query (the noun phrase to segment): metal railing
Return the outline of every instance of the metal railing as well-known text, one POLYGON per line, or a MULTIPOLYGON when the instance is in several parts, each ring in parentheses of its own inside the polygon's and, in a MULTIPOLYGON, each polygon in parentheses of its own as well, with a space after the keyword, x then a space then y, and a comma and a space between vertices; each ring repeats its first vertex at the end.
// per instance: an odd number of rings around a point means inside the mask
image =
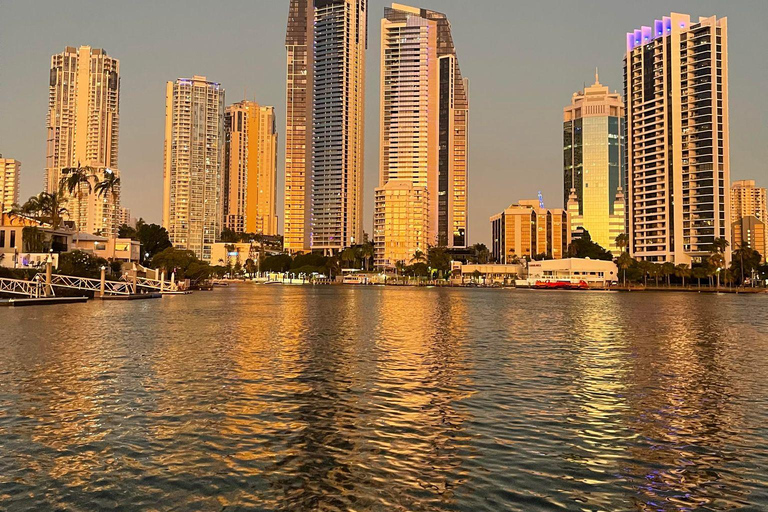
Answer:
POLYGON ((0 293, 25 296, 33 298, 37 298, 55 295, 53 291, 54 287, 73 289, 83 291, 90 291, 97 294, 112 295, 128 295, 135 294, 138 288, 162 292, 166 291, 171 292, 178 290, 178 285, 174 282, 134 277, 127 275, 120 281, 113 281, 91 278, 62 275, 50 274, 50 281, 47 281, 46 273, 38 273, 31 281, 6 278, 0 278, 0 293))
MULTIPOLYGON (((51 274, 51 286, 80 290, 100 292, 102 280, 98 279, 70 276, 51 274)), ((133 292, 131 283, 125 282, 108 281, 104 280, 104 293, 114 295, 129 295, 133 292)), ((44 282, 46 276, 39 274, 34 278, 44 282)))
POLYGON ((33 298, 37 298, 45 296, 45 288, 42 282, 36 281, 30 281, 5 278, 0 278, 0 293, 3 293, 15 295, 21 295, 33 298))

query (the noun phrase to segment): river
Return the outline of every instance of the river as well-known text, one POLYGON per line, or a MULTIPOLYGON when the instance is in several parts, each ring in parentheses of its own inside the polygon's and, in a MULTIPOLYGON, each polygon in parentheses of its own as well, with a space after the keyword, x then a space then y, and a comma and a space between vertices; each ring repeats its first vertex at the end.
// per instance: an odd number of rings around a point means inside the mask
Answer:
POLYGON ((242 285, 150 301, 106 302, 26 308, 0 308, 0 510, 220 510, 353 511, 767 510, 768 498, 768 297, 679 293, 592 293, 520 290, 242 285))

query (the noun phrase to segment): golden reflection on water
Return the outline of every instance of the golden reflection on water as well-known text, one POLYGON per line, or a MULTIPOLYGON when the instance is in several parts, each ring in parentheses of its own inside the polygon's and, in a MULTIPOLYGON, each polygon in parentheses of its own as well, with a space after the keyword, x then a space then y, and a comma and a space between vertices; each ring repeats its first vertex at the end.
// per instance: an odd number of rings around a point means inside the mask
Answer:
POLYGON ((768 464, 758 433, 768 419, 766 308, 746 316, 739 297, 622 294, 530 293, 509 291, 332 287, 241 287, 138 304, 93 303, 50 313, 0 311, 6 330, 15 342, 0 338, 0 351, 7 359, 0 369, 0 471, 0 509, 13 502, 18 508, 91 510, 119 504, 134 509, 218 509, 228 506, 270 510, 546 510, 555 508, 601 510, 669 510, 764 505, 756 490, 768 485, 762 468, 768 464))

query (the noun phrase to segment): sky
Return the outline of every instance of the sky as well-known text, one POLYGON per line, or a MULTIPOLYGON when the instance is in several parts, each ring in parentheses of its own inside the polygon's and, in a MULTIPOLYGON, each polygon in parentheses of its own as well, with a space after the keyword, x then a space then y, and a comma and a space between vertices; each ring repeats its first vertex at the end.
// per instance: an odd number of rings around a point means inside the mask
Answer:
MULTIPOLYGON (((521 199, 534 199, 541 190, 547 207, 562 207, 562 111, 574 92, 593 82, 596 67, 602 83, 622 92, 626 33, 674 11, 699 16, 728 16, 732 179, 753 179, 768 187, 768 40, 765 35, 768 6, 767 0, 644 0, 640 2, 624 0, 423 0, 410 4, 448 14, 463 75, 470 79, 469 241, 490 244, 490 216, 521 199)), ((161 219, 165 81, 202 74, 224 86, 228 105, 246 97, 277 108, 280 143, 278 159, 278 213, 282 218, 286 58, 284 42, 289 0, 0 0, 0 154, 22 161, 21 200, 42 191, 45 162, 45 125, 50 57, 68 46, 91 45, 120 60, 121 84, 119 163, 122 179, 122 203, 137 216, 156 223, 161 219)), ((390 2, 370 0, 366 90, 365 231, 371 234, 374 189, 378 184, 379 40, 382 11, 390 2)))

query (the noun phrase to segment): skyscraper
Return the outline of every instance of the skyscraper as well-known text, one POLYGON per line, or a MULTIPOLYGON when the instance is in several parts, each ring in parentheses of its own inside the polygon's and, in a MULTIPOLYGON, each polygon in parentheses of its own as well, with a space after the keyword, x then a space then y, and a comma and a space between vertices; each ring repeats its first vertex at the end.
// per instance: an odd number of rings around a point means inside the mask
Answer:
POLYGON ((21 163, 15 159, 5 158, 0 153, 0 213, 8 209, 13 205, 19 203, 19 188, 21 163))
POLYGON ((731 244, 733 248, 737 249, 745 245, 760 252, 764 260, 768 255, 768 234, 766 230, 768 223, 768 204, 766 188, 757 187, 754 180, 734 181, 731 187, 731 207, 732 239, 731 244))
POLYGON ((426 252, 428 245, 462 247, 466 245, 467 201, 467 129, 468 115, 467 80, 462 78, 451 34, 450 24, 444 14, 394 3, 391 8, 386 8, 381 27, 380 172, 374 231, 377 266, 392 267, 407 254, 406 262, 416 251, 426 252), (416 200, 426 202, 423 209, 407 202, 416 200))
POLYGON ((365 69, 365 50, 367 46, 367 0, 292 0, 290 5, 286 43, 288 55, 287 89, 285 243, 289 251, 316 249, 331 253, 362 242, 364 103, 365 69))
POLYGON ((120 80, 119 60, 109 57, 103 49, 82 46, 78 48, 66 47, 64 52, 52 56, 49 80, 49 104, 47 116, 47 149, 45 187, 48 192, 56 192, 59 188, 64 168, 91 167, 91 189, 84 185, 81 190, 67 200, 68 218, 74 221, 78 229, 108 235, 116 234, 117 210, 119 206, 119 192, 98 198, 93 190, 93 185, 107 173, 118 173, 118 148, 120 80))
POLYGON ((277 140, 275 116, 273 107, 260 107, 256 102, 243 101, 226 107, 225 116, 225 155, 224 159, 223 194, 224 226, 234 231, 272 235, 277 234, 276 193, 276 174, 277 140))
MULTIPOLYGON (((729 149, 727 19, 711 17, 692 22, 688 15, 674 13, 652 24, 627 34, 627 52, 625 58, 625 97, 627 113, 627 183, 630 253, 641 260, 689 264, 706 258, 716 238, 730 239, 729 149)), ((730 251, 726 252, 726 260, 730 260, 730 251)))
POLYGON ((308 251, 310 247, 311 164, 312 132, 313 46, 314 8, 312 0, 291 0, 289 10, 286 39, 287 60, 286 109, 285 185, 283 218, 284 249, 290 252, 301 252, 308 251))
POLYGON ((600 84, 597 72, 594 84, 574 94, 570 105, 564 108, 563 140, 564 148, 564 202, 571 216, 572 229, 582 227, 590 233, 592 240, 617 255, 619 251, 614 239, 625 230, 624 188, 625 170, 625 133, 624 104, 619 93, 610 93, 609 88, 600 84))
POLYGON ((202 76, 195 76, 191 79, 179 79, 166 85, 166 99, 163 225, 168 231, 171 243, 177 248, 191 251, 199 258, 209 261, 211 248, 222 228, 222 207, 221 200, 224 139, 224 91, 218 83, 211 82, 202 76))

